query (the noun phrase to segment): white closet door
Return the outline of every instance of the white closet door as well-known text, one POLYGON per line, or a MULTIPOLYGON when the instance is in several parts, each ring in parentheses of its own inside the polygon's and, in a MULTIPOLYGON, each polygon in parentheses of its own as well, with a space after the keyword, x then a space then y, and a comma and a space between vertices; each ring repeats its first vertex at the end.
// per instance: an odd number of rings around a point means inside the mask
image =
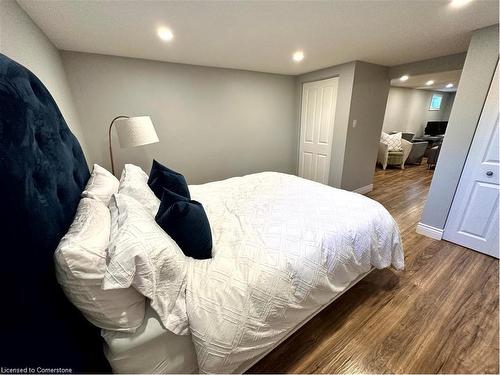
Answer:
POLYGON ((313 82, 303 84, 300 140, 299 151, 299 176, 328 185, 335 114, 337 97, 338 82, 339 78, 332 78, 324 80, 313 82))
POLYGON ((443 237, 447 240, 495 257, 499 258, 499 175, 500 171, 499 154, 499 88, 498 65, 476 131, 448 218, 443 237))

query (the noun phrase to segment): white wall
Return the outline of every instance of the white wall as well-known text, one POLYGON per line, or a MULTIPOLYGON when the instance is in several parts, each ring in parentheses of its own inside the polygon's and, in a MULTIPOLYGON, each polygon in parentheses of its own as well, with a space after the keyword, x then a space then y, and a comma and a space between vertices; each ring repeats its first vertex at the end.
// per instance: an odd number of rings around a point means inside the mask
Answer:
POLYGON ((269 170, 295 174, 296 166, 297 123, 295 116, 296 101, 294 77, 289 76, 161 62, 84 53, 62 52, 63 60, 87 139, 90 153, 95 161, 105 167, 110 168, 107 136, 109 123, 116 115, 151 115, 161 143, 128 149, 120 149, 118 143, 114 142, 116 169, 119 174, 125 162, 131 162, 139 165, 148 172, 153 158, 184 174, 189 183, 196 184, 251 173, 269 170))
POLYGON ((78 139, 87 158, 89 164, 93 161, 88 152, 83 131, 76 110, 61 59, 60 53, 44 34, 14 0, 0 0, 0 52, 28 68, 43 82, 54 98, 69 127, 78 139))
POLYGON ((396 87, 390 87, 383 125, 383 131, 388 133, 394 131, 412 132, 418 137, 423 135, 426 123, 429 121, 447 121, 449 118, 450 110, 453 104, 454 97, 454 93, 433 92, 433 91, 396 87), (439 111, 429 111, 429 107, 432 96, 434 93, 443 95, 443 99, 441 107, 439 111))

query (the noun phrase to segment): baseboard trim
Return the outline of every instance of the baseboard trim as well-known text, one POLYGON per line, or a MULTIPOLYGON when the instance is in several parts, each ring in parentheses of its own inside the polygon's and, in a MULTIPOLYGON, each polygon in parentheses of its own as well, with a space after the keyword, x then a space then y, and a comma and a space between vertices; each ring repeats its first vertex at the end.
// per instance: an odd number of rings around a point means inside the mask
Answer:
POLYGON ((444 230, 439 228, 433 227, 429 225, 420 222, 417 224, 416 231, 417 233, 431 238, 437 240, 441 240, 443 236, 443 232, 444 230))
POLYGON ((354 190, 352 191, 361 194, 365 194, 371 192, 373 189, 373 184, 370 184, 354 190))

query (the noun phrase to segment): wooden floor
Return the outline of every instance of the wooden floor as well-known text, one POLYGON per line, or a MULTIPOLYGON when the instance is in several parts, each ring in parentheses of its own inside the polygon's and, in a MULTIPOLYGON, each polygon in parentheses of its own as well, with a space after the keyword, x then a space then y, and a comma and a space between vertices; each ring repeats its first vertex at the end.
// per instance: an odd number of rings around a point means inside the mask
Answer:
POLYGON ((499 373, 499 332, 498 303, 499 263, 495 259, 447 242, 433 240, 415 233, 416 225, 420 218, 433 173, 420 165, 401 169, 377 170, 374 181, 374 190, 368 195, 383 204, 394 217, 399 226, 404 244, 406 268, 399 273, 391 269, 376 270, 328 307, 252 368, 248 372, 259 373, 487 373, 499 373))

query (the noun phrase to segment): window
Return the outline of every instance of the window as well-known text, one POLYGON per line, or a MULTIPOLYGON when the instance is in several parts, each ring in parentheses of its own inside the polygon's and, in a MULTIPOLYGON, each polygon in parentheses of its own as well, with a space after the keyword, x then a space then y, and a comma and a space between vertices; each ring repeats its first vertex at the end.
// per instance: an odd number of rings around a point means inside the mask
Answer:
POLYGON ((436 111, 440 110, 441 105, 443 96, 440 94, 433 94, 430 104, 429 110, 432 111, 436 111))

